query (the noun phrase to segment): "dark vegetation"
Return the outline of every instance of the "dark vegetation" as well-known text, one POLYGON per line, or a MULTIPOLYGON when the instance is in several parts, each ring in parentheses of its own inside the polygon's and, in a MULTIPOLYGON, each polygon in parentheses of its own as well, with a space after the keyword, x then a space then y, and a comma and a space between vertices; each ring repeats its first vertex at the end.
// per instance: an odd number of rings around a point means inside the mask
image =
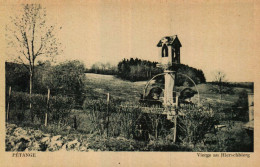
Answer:
MULTIPOLYGON (((176 64, 174 67, 170 67, 169 69, 176 72, 176 80, 175 85, 178 86, 184 86, 188 87, 190 86, 194 86, 194 82, 195 84, 199 84, 206 83, 206 79, 202 70, 197 69, 192 67, 187 66, 189 65, 180 64, 176 64)), ((155 79, 158 84, 164 84, 164 76, 159 76, 156 78, 155 79)))
POLYGON ((117 75, 118 73, 117 67, 115 66, 113 66, 109 63, 103 64, 105 63, 98 63, 100 62, 93 64, 90 69, 86 69, 85 72, 88 73, 104 74, 105 75, 117 75))
POLYGON ((234 116, 233 114, 234 119, 244 121, 248 121, 248 92, 247 91, 243 91, 237 96, 239 96, 238 99, 232 107, 233 109, 234 107, 233 113, 234 111, 234 116), (247 112, 245 112, 246 110, 247 112))
MULTIPOLYGON (((49 59, 53 59, 54 57, 62 52, 58 38, 56 38, 55 26, 51 26, 47 24, 46 19, 46 9, 39 4, 25 4, 21 6, 21 13, 18 15, 10 17, 10 24, 6 25, 6 38, 7 42, 8 54, 13 60, 22 64, 26 70, 29 75, 29 83, 30 105, 31 119, 33 119, 32 103, 31 97, 32 97, 36 71, 35 70, 36 62, 40 59, 48 58, 49 59)), ((61 30, 61 27, 57 29, 61 30)))
MULTIPOLYGON (((38 58, 52 58, 62 52, 60 44, 55 36, 55 25, 48 26, 46 20, 46 10, 41 5, 31 4, 25 4, 22 9, 23 13, 18 16, 11 17, 10 25, 6 26, 8 45, 14 53, 16 61, 22 64, 6 63, 6 151, 44 151, 69 150, 86 151, 90 150, 113 151, 243 151, 253 151, 253 144, 242 128, 243 122, 247 114, 247 92, 254 88, 243 85, 245 91, 240 91, 239 95, 233 86, 242 86, 240 85, 224 85, 223 77, 216 83, 219 88, 217 92, 215 86, 201 94, 205 101, 202 106, 190 105, 180 107, 175 111, 180 113, 177 120, 177 141, 173 144, 173 131, 174 123, 167 120, 165 115, 161 115, 162 109, 155 106, 146 109, 135 100, 136 94, 141 92, 135 87, 137 83, 125 81, 145 81, 162 72, 162 69, 156 67, 157 63, 138 59, 124 59, 115 67, 108 64, 94 64, 90 70, 86 70, 83 63, 76 61, 69 61, 53 66, 49 61, 41 62, 38 58), (104 76, 91 83, 91 78, 85 79, 85 72, 91 72, 118 76, 116 83, 112 77, 112 81, 106 80, 104 76), (225 128, 221 130, 215 126, 221 123, 225 128), (220 100, 216 101, 217 93, 221 94, 220 100)), ((206 80, 202 71, 182 64, 175 66, 172 70, 177 72, 177 86, 185 87, 194 85, 188 78, 190 78, 197 84, 203 85, 201 89, 207 88, 206 80)), ((163 78, 157 78, 157 83, 163 83, 163 78)))
MULTIPOLYGON (((53 66, 51 66, 50 62, 46 61, 47 62, 38 62, 38 64, 35 68, 35 75, 33 85, 33 89, 34 87, 33 93, 47 95, 48 88, 53 96, 59 95, 66 96, 71 98, 75 101, 77 106, 82 106, 84 100, 85 80, 85 69, 84 64, 78 61, 70 61, 66 62, 53 66)), ((18 92, 28 92, 29 88, 29 74, 23 64, 19 64, 6 62, 6 94, 11 86, 13 91, 18 92)))
MULTIPOLYGON (((101 74, 110 74, 115 75, 120 78, 123 79, 131 81, 145 81, 150 79, 155 75, 163 72, 163 69, 156 67, 157 62, 153 62, 145 60, 131 58, 129 59, 124 59, 118 63, 117 69, 109 64, 105 64, 99 63, 94 64, 87 72, 101 74)), ((204 74, 202 70, 191 67, 187 65, 181 64, 176 64, 175 68, 171 68, 171 70, 176 71, 178 77, 176 85, 181 86, 186 84, 192 85, 191 81, 186 77, 182 75, 178 75, 179 74, 184 74, 188 76, 197 84, 201 83, 205 83, 206 81, 204 74)), ((160 78, 163 79, 163 77, 160 78)))
MULTIPOLYGON (((118 79, 117 77, 115 82, 112 76, 107 79, 103 76, 101 82, 97 77, 97 80, 91 80, 91 77, 85 78, 84 69, 84 65, 77 61, 70 61, 58 65, 52 66, 47 62, 39 62, 35 69, 36 72, 34 86, 34 93, 32 97, 32 105, 34 121, 32 122, 26 118, 31 116, 29 111, 28 76, 22 65, 11 63, 6 63, 6 103, 10 102, 10 113, 8 122, 17 124, 19 126, 28 127, 41 130, 45 133, 67 136, 72 140, 76 139, 81 142, 89 142, 85 149, 108 151, 218 151, 252 151, 252 144, 242 127, 244 121, 247 115, 247 97, 248 89, 244 91, 230 86, 234 94, 227 92, 223 93, 223 99, 233 101, 222 107, 225 101, 221 102, 211 101, 203 103, 206 107, 186 106, 179 108, 178 113, 185 113, 185 116, 180 116, 177 121, 178 122, 177 133, 178 135, 176 143, 173 143, 173 132, 172 128, 174 124, 167 120, 165 116, 160 115, 161 110, 156 107, 148 108, 146 112, 157 112, 154 114, 142 114, 143 109, 138 103, 138 95, 142 90, 132 84, 139 84, 118 79), (49 87, 51 91, 50 104, 47 106, 47 90, 49 87), (219 130, 214 127, 219 124, 224 124, 226 128, 219 130), (44 127, 45 113, 48 113, 48 125, 44 127), (10 100, 8 96, 8 87, 12 85, 12 92, 10 100), (107 92, 111 93, 109 103, 107 100, 107 92), (123 94, 123 89, 127 94, 123 94), (212 106, 208 107, 208 103, 212 106)), ((215 85, 205 84, 201 89, 201 98, 210 99, 214 99, 217 94, 213 91, 215 85), (207 89, 203 90, 206 87, 212 87, 207 89)))
MULTIPOLYGON (((248 88, 253 90, 254 88, 254 84, 251 82, 222 82, 222 85, 228 87, 237 87, 244 88, 248 88)), ((213 85, 217 85, 219 83, 215 82, 206 82, 213 85)))
POLYGON ((206 81, 206 79, 202 70, 191 67, 187 65, 181 64, 176 64, 176 66, 170 68, 171 70, 176 71, 176 77, 177 75, 176 84, 177 86, 188 85, 193 85, 193 84, 188 78, 183 75, 185 75, 189 77, 197 84, 205 83, 206 81))
POLYGON ((155 75, 162 72, 162 70, 156 67, 157 62, 153 62, 136 58, 136 59, 131 58, 130 60, 128 59, 124 59, 118 63, 118 72, 117 76, 123 79, 129 80, 132 81, 142 81, 150 79, 155 75))
POLYGON ((8 87, 11 86, 14 91, 21 91, 25 92, 29 91, 29 75, 25 67, 21 64, 14 63, 8 62, 6 62, 5 65, 5 70, 6 86, 6 90, 8 90, 8 87))
MULTIPOLYGON (((47 105, 47 95, 37 94, 33 94, 32 97, 32 103, 34 122, 31 124, 44 124, 45 118, 45 113, 48 113, 48 122, 52 124, 61 124, 65 125, 69 122, 67 122, 70 112, 74 107, 75 103, 73 99, 65 96, 66 97, 59 95, 50 97, 50 102, 48 108, 47 105)), ((9 116, 11 120, 11 122, 27 122, 28 117, 32 117, 31 116, 29 112, 29 94, 24 92, 12 92, 12 94, 9 102, 10 104, 10 111, 9 116)), ((10 99, 7 99, 7 103, 8 101, 10 99)))

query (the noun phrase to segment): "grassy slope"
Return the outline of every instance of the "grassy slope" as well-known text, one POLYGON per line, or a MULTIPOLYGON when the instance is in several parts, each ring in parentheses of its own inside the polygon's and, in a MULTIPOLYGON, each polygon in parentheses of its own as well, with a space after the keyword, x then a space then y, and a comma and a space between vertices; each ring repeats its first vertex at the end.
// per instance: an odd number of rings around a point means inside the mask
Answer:
MULTIPOLYGON (((131 82, 122 80, 110 75, 86 74, 87 78, 87 88, 92 90, 93 95, 103 97, 105 98, 104 94, 109 92, 112 96, 123 99, 123 100, 137 102, 142 92, 144 87, 147 82, 131 82)), ((222 144, 226 143, 229 148, 226 150, 235 151, 248 151, 252 150, 250 141, 244 131, 242 127, 245 123, 238 121, 222 121, 219 123, 226 125, 227 127, 218 133, 216 137, 221 138, 222 144)), ((208 83, 205 84, 201 84, 197 85, 197 87, 200 93, 200 100, 203 105, 211 104, 213 106, 217 106, 221 105, 225 108, 231 107, 237 100, 240 92, 244 90, 248 92, 252 92, 252 90, 245 88, 233 87, 233 94, 222 94, 222 99, 220 102, 220 95, 211 90, 216 89, 216 85, 212 85, 208 83)), ((215 149, 219 151, 218 145, 213 144, 211 150, 215 150, 215 149)), ((177 87, 176 92, 181 90, 185 87, 177 87)), ((196 96, 191 99, 196 103, 197 98, 197 94, 196 96)), ((84 131, 84 128, 80 130, 84 131)))
MULTIPOLYGON (((114 76, 110 75, 104 75, 89 73, 86 74, 87 79, 86 83, 87 87, 87 96, 91 97, 102 98, 106 98, 106 93, 110 93, 111 97, 114 97, 119 98, 125 101, 138 102, 141 93, 142 93, 146 83, 148 83, 146 81, 138 82, 132 82, 124 80, 119 79, 114 76)), ((216 89, 216 85, 206 84, 198 84, 197 87, 200 93, 200 102, 205 105, 217 103, 222 103, 222 105, 230 106, 236 102, 238 98, 238 94, 244 90, 251 92, 251 90, 250 89, 235 87, 233 88, 234 92, 235 93, 231 95, 229 94, 223 94, 222 97, 222 101, 220 101, 220 95, 212 91, 212 89, 216 89)), ((195 103, 197 100, 197 95, 192 98, 192 99, 195 103)), ((175 90, 179 91, 183 89, 183 87, 179 87, 175 90)))
MULTIPOLYGON (((87 95, 90 98, 94 97, 99 98, 106 98, 106 93, 110 93, 112 97, 120 98, 126 101, 134 102, 138 101, 142 92, 146 82, 131 82, 122 80, 110 75, 103 75, 87 73, 86 75, 87 79, 86 81, 87 89, 87 95)), ((217 136, 223 140, 223 143, 231 142, 225 145, 230 145, 229 151, 247 151, 249 143, 244 131, 242 128, 243 124, 242 122, 233 122, 220 122, 223 124, 227 125, 226 131, 222 130, 217 136), (230 123, 236 124, 231 126, 229 126, 230 123)), ((77 116, 78 126, 78 130, 76 131, 71 128, 71 130, 58 129, 49 125, 46 129, 42 124, 41 127, 34 127, 42 129, 46 133, 54 133, 55 135, 60 134, 66 136, 72 136, 76 134, 77 138, 83 134, 87 134, 94 137, 88 137, 92 140, 92 138, 95 139, 95 142, 91 141, 91 145, 98 149, 103 148, 97 144, 99 143, 103 144, 105 142, 100 142, 97 134, 91 134, 89 126, 91 126, 88 116, 83 112, 87 111, 79 111, 77 110, 71 115, 72 119, 75 114, 77 116)), ((219 101, 219 95, 210 91, 214 86, 209 84, 199 84, 198 87, 200 94, 201 101, 205 104, 209 103, 214 104, 219 101)), ((238 97, 238 93, 244 89, 241 88, 235 88, 235 95, 224 95, 221 103, 226 104, 232 104, 236 101, 238 97)), ((121 150, 125 151, 131 149, 118 146, 118 142, 116 138, 115 144, 117 148, 116 150, 121 150)), ((212 147, 217 147, 210 150, 215 149, 219 151, 218 146, 212 144, 212 147)), ((184 150, 180 148, 169 149, 172 150, 184 150)), ((138 150, 143 147, 139 146, 133 150, 138 150)), ((180 87, 176 90, 181 90, 182 88, 180 87)), ((112 143, 109 140, 108 144, 112 143)), ((124 142, 129 144, 129 141, 124 142)), ((245 90, 250 91, 249 88, 245 90)), ((140 144, 137 141, 136 144, 140 144)))
POLYGON ((106 98, 106 94, 109 93, 111 97, 119 98, 123 100, 130 101, 137 101, 140 97, 140 93, 142 92, 146 82, 134 82, 126 81, 119 79, 114 76, 110 75, 103 75, 90 73, 86 73, 87 81, 86 80, 87 90, 87 96, 90 97, 106 98))

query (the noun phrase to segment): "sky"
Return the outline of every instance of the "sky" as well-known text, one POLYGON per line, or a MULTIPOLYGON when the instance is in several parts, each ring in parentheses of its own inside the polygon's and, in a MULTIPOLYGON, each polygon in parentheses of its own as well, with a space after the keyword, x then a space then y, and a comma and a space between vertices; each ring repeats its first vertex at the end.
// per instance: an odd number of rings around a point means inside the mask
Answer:
MULTIPOLYGON (((137 58, 160 62, 157 44, 160 39, 165 36, 177 35, 182 44, 181 53, 181 63, 197 68, 202 69, 206 77, 207 81, 212 81, 215 71, 223 71, 226 75, 228 81, 254 81, 258 74, 255 70, 258 66, 259 59, 255 52, 256 32, 255 4, 254 1, 243 1, 235 0, 219 2, 220 1, 179 1, 175 0, 141 1, 107 1, 81 1, 78 0, 74 1, 56 1, 42 4, 47 9, 47 23, 51 25, 63 26, 57 35, 61 43, 64 51, 61 55, 57 56, 57 61, 79 59, 88 67, 97 62, 116 64, 124 58, 137 58)), ((5 15, 13 15, 20 6, 20 4, 10 4, 4 6, 5 15)))

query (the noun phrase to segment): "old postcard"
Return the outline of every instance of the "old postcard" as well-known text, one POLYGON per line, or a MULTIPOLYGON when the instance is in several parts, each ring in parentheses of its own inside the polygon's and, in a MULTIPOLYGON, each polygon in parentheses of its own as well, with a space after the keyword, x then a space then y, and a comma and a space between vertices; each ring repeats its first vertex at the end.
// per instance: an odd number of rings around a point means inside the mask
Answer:
POLYGON ((9 1, 2 0, 0 4, 1 38, 0 44, 1 54, 1 126, 0 140, 1 156, 0 166, 156 166, 257 166, 259 154, 258 134, 259 118, 259 57, 259 2, 252 0, 230 0, 226 1, 208 0, 194 0, 190 1, 174 0, 121 0, 77 0, 73 1, 65 0, 44 1, 32 0, 9 1))

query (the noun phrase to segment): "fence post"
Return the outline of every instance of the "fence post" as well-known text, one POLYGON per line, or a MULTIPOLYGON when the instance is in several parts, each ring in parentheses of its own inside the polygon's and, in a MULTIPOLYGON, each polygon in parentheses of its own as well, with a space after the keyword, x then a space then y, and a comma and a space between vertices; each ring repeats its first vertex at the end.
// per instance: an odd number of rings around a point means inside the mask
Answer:
POLYGON ((9 93, 8 97, 9 95, 8 100, 7 110, 6 117, 6 121, 8 121, 9 117, 10 104, 11 92, 11 85, 9 88, 9 93))
POLYGON ((178 100, 179 96, 177 94, 176 96, 176 109, 178 106, 179 101, 178 103, 179 98, 178 100))
POLYGON ((158 118, 159 120, 158 115, 156 115, 156 117, 155 124, 156 122, 155 127, 155 139, 158 139, 158 121, 159 123, 158 118))
POLYGON ((48 88, 47 102, 47 110, 45 114, 45 126, 47 126, 48 115, 49 107, 49 103, 50 93, 50 89, 48 88))
POLYGON ((109 93, 107 93, 107 138, 109 135, 109 99, 110 101, 109 97, 109 93))
POLYGON ((174 136, 173 141, 175 144, 176 139, 177 129, 177 115, 175 115, 174 118, 174 136))
POLYGON ((75 114, 74 119, 74 127, 76 131, 77 129, 77 118, 75 114))

